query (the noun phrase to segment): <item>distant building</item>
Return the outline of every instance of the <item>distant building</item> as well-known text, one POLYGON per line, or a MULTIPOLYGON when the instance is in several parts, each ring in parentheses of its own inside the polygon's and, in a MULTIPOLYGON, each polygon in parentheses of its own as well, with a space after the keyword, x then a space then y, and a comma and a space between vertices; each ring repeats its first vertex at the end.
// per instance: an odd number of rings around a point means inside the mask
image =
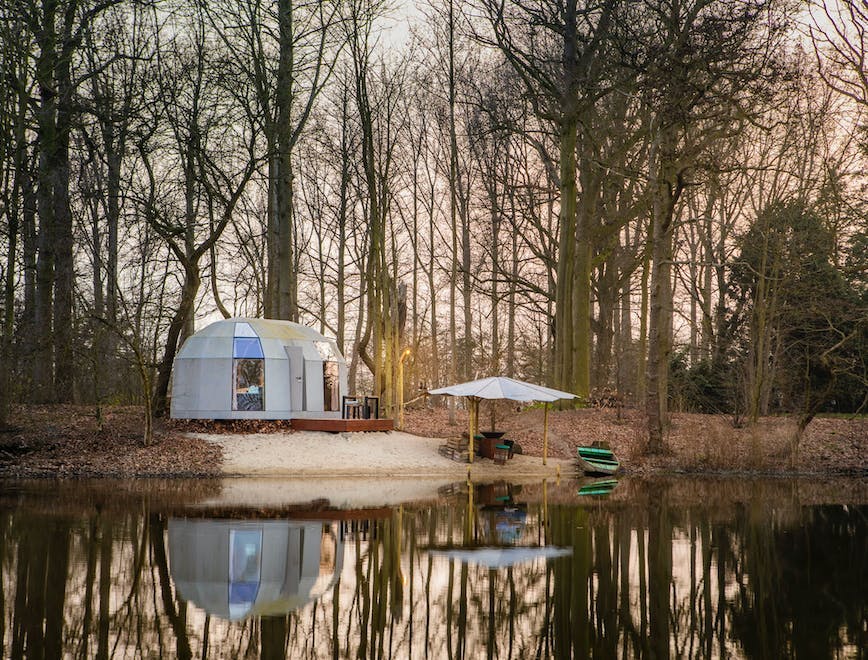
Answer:
POLYGON ((347 366, 334 341, 309 328, 293 322, 250 318, 234 318, 213 323, 187 339, 175 359, 171 400, 171 417, 177 418, 232 419, 286 419, 304 417, 340 417, 342 397, 347 393, 347 366))

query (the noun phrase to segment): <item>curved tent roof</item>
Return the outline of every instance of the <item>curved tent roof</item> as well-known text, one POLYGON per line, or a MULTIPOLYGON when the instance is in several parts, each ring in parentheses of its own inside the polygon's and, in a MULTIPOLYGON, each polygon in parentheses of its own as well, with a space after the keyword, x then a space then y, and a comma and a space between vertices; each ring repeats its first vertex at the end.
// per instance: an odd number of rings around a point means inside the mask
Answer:
POLYGON ((325 339, 323 335, 309 327, 289 321, 269 319, 238 317, 216 321, 196 333, 197 336, 226 337, 242 336, 237 334, 236 324, 246 324, 255 332, 255 336, 262 338, 271 338, 287 340, 302 339, 317 341, 325 339))
POLYGON ((234 338, 259 337, 264 358, 286 360, 284 347, 288 344, 298 345, 304 348, 305 359, 326 359, 330 361, 345 362, 338 349, 335 340, 326 337, 314 329, 289 321, 239 317, 217 321, 200 330, 186 340, 178 354, 177 359, 196 358, 209 358, 231 356, 234 338))

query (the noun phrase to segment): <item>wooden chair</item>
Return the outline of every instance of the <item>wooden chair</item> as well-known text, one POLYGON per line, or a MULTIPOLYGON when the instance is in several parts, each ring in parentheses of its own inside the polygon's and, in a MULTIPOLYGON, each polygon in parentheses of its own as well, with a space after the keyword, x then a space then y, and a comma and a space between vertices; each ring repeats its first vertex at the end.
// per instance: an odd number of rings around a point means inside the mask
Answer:
POLYGON ((362 403, 357 396, 342 396, 342 419, 357 419, 361 417, 362 413, 362 403))

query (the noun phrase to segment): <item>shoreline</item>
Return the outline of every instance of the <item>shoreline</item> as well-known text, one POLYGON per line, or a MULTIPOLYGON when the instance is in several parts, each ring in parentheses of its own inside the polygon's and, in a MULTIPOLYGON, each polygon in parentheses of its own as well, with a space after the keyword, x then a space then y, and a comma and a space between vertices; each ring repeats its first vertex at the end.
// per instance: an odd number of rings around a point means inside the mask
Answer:
POLYGON ((574 457, 575 447, 597 438, 607 438, 623 466, 619 476, 643 478, 659 477, 773 479, 868 479, 868 419, 818 419, 805 434, 796 461, 790 461, 787 418, 766 418, 753 428, 731 429, 718 416, 675 414, 665 453, 650 456, 643 453, 641 416, 636 412, 591 409, 551 412, 548 465, 542 466, 541 411, 534 409, 502 415, 498 426, 521 440, 524 451, 500 466, 485 458, 471 464, 453 461, 438 453, 438 447, 465 427, 459 410, 457 426, 445 424, 445 411, 433 409, 408 412, 408 431, 352 433, 295 432, 276 422, 243 425, 160 420, 153 444, 146 447, 141 444, 141 409, 135 406, 102 408, 98 417, 88 405, 17 406, 12 421, 18 428, 0 432, 0 479, 41 478, 106 479, 118 478, 235 479, 256 477, 331 478, 446 478, 466 481, 469 469, 472 480, 582 476, 574 457))

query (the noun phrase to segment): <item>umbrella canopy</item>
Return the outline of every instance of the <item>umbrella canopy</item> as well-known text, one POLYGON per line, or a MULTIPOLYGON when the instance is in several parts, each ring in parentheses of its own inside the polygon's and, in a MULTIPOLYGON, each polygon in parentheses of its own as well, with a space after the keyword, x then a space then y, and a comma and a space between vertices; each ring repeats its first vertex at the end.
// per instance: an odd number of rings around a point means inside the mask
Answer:
POLYGON ((463 563, 470 563, 490 568, 500 568, 540 559, 549 559, 571 555, 573 549, 549 546, 542 547, 489 547, 474 549, 431 551, 430 554, 458 560, 463 563))
POLYGON ((440 394, 454 396, 476 397, 482 399, 506 399, 525 402, 535 401, 546 402, 551 402, 563 399, 570 399, 577 398, 574 394, 537 385, 505 377, 490 377, 482 379, 440 388, 428 391, 432 394, 440 394))

